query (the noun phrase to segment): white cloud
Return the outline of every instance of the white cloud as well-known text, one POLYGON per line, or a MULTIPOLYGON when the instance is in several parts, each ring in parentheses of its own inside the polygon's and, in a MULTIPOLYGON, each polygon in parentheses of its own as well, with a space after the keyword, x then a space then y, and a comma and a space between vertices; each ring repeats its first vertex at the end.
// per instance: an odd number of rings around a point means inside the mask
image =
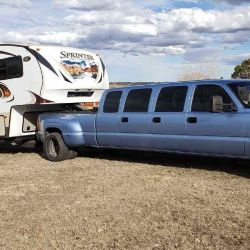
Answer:
POLYGON ((31 7, 32 5, 32 0, 6 0, 8 1, 4 0, 0 0, 0 5, 5 6, 15 7, 20 8, 24 8, 31 7))
POLYGON ((152 8, 150 9, 161 8, 163 10, 167 9, 171 9, 174 8, 176 3, 180 4, 183 3, 195 4, 201 1, 202 0, 174 0, 176 1, 168 0, 135 0, 135 3, 140 6, 142 6, 146 8, 152 8))
POLYGON ((115 49, 120 50, 125 53, 138 54, 181 54, 193 47, 201 47, 212 41, 220 38, 225 39, 227 33, 229 42, 229 36, 241 32, 245 32, 250 29, 250 7, 240 8, 240 7, 227 11, 205 10, 198 8, 189 8, 175 9, 161 13, 146 9, 139 10, 135 5, 130 5, 132 6, 128 11, 123 8, 100 10, 93 10, 89 12, 81 12, 73 13, 64 19, 67 24, 72 27, 72 31, 80 33, 84 36, 75 45, 79 46, 83 45, 95 49, 115 49))
POLYGON ((243 31, 245 30, 237 32, 231 33, 227 33, 222 36, 222 39, 224 43, 229 43, 233 44, 235 43, 239 43, 239 44, 248 42, 250 39, 250 31, 243 31))
MULTIPOLYGON (((249 37, 250 27, 250 6, 235 7, 225 11, 213 10, 204 10, 200 8, 181 8, 160 12, 138 5, 143 1, 105 0, 101 1, 97 0, 90 1, 82 0, 53 0, 54 5, 57 6, 56 11, 64 13, 60 21, 48 18, 38 23, 40 29, 37 29, 37 22, 30 27, 26 25, 19 26, 18 30, 9 30, 3 27, 3 30, 6 34, 4 39, 10 41, 12 40, 16 42, 25 40, 43 43, 50 43, 81 47, 97 50, 116 50, 126 54, 173 55, 183 54, 190 51, 194 53, 194 49, 201 49, 210 46, 214 42, 237 43, 249 40, 241 37, 249 37), (238 34, 240 34, 241 39, 239 39, 238 34), (66 8, 68 11, 64 12, 66 8)), ((8 1, 14 3, 26 2, 30 4, 31 0, 8 1)), ((143 6, 153 4, 153 0, 146 0, 143 6)), ((198 0, 177 0, 180 2, 198 2, 198 0)), ((159 5, 172 1, 156 0, 159 5)), ((21 17, 18 23, 25 23, 21 17)))
POLYGON ((222 62, 222 60, 223 48, 219 47, 208 47, 206 48, 197 48, 191 49, 185 54, 184 58, 187 62, 190 61, 197 63, 203 63, 222 62))
POLYGON ((72 9, 87 11, 96 10, 105 10, 116 9, 124 7, 124 5, 130 5, 128 4, 132 1, 130 0, 125 1, 121 0, 101 0, 103 1, 97 0, 90 0, 92 1, 86 0, 54 0, 55 5, 59 7, 67 8, 72 9))
POLYGON ((79 35, 69 32, 42 32, 39 33, 35 36, 31 33, 11 32, 7 32, 4 38, 4 42, 12 42, 19 43, 34 42, 44 44, 55 44, 68 45, 73 42, 79 40, 81 37, 79 35))
POLYGON ((158 20, 159 26, 163 32, 176 31, 183 30, 187 30, 198 33, 217 33, 234 32, 242 30, 250 30, 249 21, 250 23, 250 7, 243 8, 237 8, 232 10, 226 11, 218 11, 214 10, 206 11, 198 8, 180 9, 175 9, 165 13, 158 13, 154 15, 154 19, 158 20))
POLYGON ((245 3, 249 3, 249 0, 214 0, 217 2, 223 2, 228 3, 232 5, 237 5, 245 3))
MULTIPOLYGON (((1 12, 0 21, 1 25, 0 30, 0 42, 34 42, 46 44, 59 44, 93 50, 109 55, 108 63, 112 65, 114 54, 119 54, 117 70, 119 77, 122 66, 127 69, 131 78, 139 80, 137 76, 144 79, 152 75, 152 79, 162 79, 166 73, 164 67, 169 69, 171 63, 183 63, 196 62, 197 65, 213 61, 224 65, 228 72, 233 68, 233 64, 239 63, 246 57, 250 56, 249 53, 244 53, 244 49, 249 48, 250 32, 250 4, 240 5, 241 3, 250 1, 215 0, 211 1, 232 3, 232 5, 220 5, 216 10, 217 4, 211 5, 215 9, 208 9, 204 3, 209 1, 193 0, 112 0, 46 0, 42 1, 24 0, 0 0, 1 12), (151 73, 151 63, 145 64, 146 60, 155 61, 155 74, 151 73), (196 3, 199 8, 178 8, 175 6, 194 6, 196 3), (126 62, 131 62, 132 67, 127 67, 126 62), (162 71, 159 76, 158 64, 162 71), (166 64, 166 54, 170 61, 166 64), (28 10, 23 9, 19 12, 19 8, 29 8, 28 10), (239 5, 233 5, 236 1, 239 5), (174 55, 183 55, 178 57, 174 55), (240 47, 243 42, 244 46, 240 47)), ((171 67, 171 72, 175 70, 171 67)))
POLYGON ((250 54, 249 52, 247 53, 243 53, 235 55, 229 55, 224 57, 223 60, 225 62, 228 64, 237 65, 237 64, 241 64, 243 60, 249 59, 250 58, 250 54))

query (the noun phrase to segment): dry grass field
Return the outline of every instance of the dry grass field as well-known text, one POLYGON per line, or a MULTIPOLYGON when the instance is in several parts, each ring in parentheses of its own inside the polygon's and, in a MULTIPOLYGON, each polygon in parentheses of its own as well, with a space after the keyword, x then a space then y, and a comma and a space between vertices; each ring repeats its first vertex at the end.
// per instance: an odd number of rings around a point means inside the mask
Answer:
POLYGON ((179 249, 249 249, 250 243, 250 161, 228 160, 146 153, 106 151, 98 152, 88 152, 75 159, 59 163, 50 163, 41 158, 39 152, 27 150, 0 149, 0 249, 179 249))

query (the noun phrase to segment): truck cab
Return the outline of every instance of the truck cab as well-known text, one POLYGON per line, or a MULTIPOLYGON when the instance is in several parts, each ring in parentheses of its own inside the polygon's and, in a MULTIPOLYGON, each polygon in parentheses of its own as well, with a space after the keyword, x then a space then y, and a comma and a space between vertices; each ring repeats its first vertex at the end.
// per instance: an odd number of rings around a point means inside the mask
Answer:
MULTIPOLYGON (((58 128, 67 147, 72 148, 83 146, 102 148, 111 148, 171 152, 178 153, 207 155, 229 157, 250 158, 250 142, 249 138, 250 130, 250 81, 244 80, 212 80, 210 81, 200 81, 165 83, 121 88, 108 90, 103 93, 98 112, 94 114, 85 114, 65 115, 64 119, 68 118, 67 128, 68 134, 77 131, 80 141, 76 139, 70 140, 71 135, 64 133, 64 127, 58 128)), ((49 127, 50 118, 45 115, 41 119, 42 135, 49 127)), ((58 124, 61 119, 55 114, 51 115, 54 119, 54 124, 58 124)))

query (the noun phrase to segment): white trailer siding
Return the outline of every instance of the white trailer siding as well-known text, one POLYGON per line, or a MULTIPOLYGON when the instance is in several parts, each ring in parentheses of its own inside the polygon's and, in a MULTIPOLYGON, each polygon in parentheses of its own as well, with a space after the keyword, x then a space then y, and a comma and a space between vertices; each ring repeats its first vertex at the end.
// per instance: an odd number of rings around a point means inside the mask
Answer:
POLYGON ((23 137, 35 134, 36 126, 36 116, 42 112, 60 110, 59 104, 90 103, 94 106, 99 102, 103 92, 109 88, 109 81, 105 66, 99 56, 90 52, 74 48, 53 46, 27 45, 20 45, 12 44, 6 45, 0 44, 0 139, 7 138, 23 137), (16 69, 10 66, 7 71, 4 67, 7 65, 6 61, 10 62, 10 59, 16 61, 20 70, 22 67, 22 73, 15 77, 4 77, 5 72, 16 69))
POLYGON ((9 113, 13 105, 18 105, 33 104, 37 101, 33 93, 39 96, 42 90, 43 79, 41 70, 38 62, 35 56, 31 54, 29 50, 24 47, 14 46, 0 46, 0 59, 21 55, 22 58, 29 57, 31 59, 27 62, 23 62, 23 76, 18 78, 2 80, 0 80, 0 84, 7 86, 11 93, 11 96, 7 98, 0 98, 0 113, 9 113), (7 55, 3 53, 6 52, 13 55, 7 55))
POLYGON ((102 63, 100 57, 93 53, 74 48, 42 46, 43 47, 33 46, 29 48, 35 52, 43 73, 43 85, 41 95, 43 99, 54 102, 61 103, 99 102, 103 91, 109 88, 109 79, 105 67, 102 63), (92 62, 98 70, 96 73, 91 72, 91 65, 87 65, 92 62), (69 71, 81 71, 81 76, 79 72, 79 77, 77 77, 69 71), (71 64, 64 65, 69 62, 71 64), (82 63, 86 66, 81 66, 82 63))

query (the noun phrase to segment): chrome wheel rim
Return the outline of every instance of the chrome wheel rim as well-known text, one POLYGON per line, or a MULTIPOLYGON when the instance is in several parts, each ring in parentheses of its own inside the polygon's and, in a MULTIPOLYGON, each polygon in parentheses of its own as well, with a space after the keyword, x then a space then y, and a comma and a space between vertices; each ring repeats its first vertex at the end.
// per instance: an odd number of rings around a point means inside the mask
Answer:
POLYGON ((58 144, 56 140, 50 139, 48 146, 49 152, 49 156, 55 158, 58 156, 59 149, 58 144))

